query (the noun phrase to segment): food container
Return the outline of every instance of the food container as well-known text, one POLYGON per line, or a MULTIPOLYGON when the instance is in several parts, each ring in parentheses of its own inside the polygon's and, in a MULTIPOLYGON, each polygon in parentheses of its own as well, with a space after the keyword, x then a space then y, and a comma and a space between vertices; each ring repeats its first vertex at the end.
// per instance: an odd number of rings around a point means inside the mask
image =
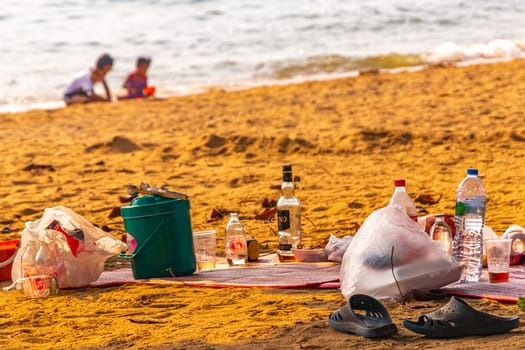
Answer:
POLYGON ((514 265, 519 264, 521 259, 525 253, 525 233, 521 230, 514 230, 505 233, 502 238, 507 239, 512 239, 511 247, 510 266, 514 265))
POLYGON ((324 248, 301 249, 292 248, 292 252, 294 255, 297 261, 302 262, 320 262, 327 261, 327 256, 326 252, 324 248))

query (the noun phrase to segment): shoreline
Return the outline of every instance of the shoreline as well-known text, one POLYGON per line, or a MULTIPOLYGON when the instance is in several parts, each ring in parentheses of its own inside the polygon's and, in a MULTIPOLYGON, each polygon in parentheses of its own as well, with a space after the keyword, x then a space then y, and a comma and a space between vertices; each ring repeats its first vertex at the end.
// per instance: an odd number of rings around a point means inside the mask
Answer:
MULTIPOLYGON (((241 91, 261 87, 281 86, 319 81, 338 80, 340 79, 353 78, 366 74, 398 74, 408 72, 412 72, 444 66, 463 67, 474 65, 494 64, 508 62, 525 59, 525 53, 520 57, 505 57, 487 58, 479 57, 458 61, 450 61, 444 60, 440 62, 434 63, 427 62, 420 65, 390 68, 365 68, 352 71, 336 73, 327 73, 313 74, 285 79, 263 79, 258 81, 247 82, 230 85, 214 85, 194 86, 187 90, 186 85, 182 84, 174 90, 182 91, 186 90, 186 92, 173 93, 163 93, 162 90, 167 88, 159 87, 161 92, 157 94, 159 99, 166 99, 192 95, 198 95, 209 92, 219 90, 230 92, 241 91)), ((22 113, 34 110, 55 110, 67 107, 62 99, 58 100, 42 101, 20 105, 12 105, 0 106, 0 115, 22 113)), ((122 93, 122 89, 118 88, 113 91, 112 103, 118 102, 115 92, 122 93)))
MULTIPOLYGON (((405 177, 409 196, 430 213, 452 213, 456 188, 468 167, 478 166, 488 195, 486 224, 500 234, 511 224, 525 225, 521 186, 525 181, 524 157, 525 121, 525 59, 509 62, 461 67, 437 67, 397 74, 364 74, 356 77, 278 86, 264 86, 229 92, 219 89, 205 93, 165 99, 86 104, 55 110, 38 110, 2 115, 0 152, 3 157, 0 193, 0 226, 11 230, 0 235, 1 240, 16 239, 25 222, 40 218, 44 209, 59 204, 70 208, 118 238, 124 233, 122 217, 110 215, 115 207, 123 206, 119 197, 126 194, 126 185, 146 182, 190 195, 192 229, 217 229, 217 255, 224 256, 224 233, 227 217, 212 217, 213 210, 223 213, 238 211, 249 235, 269 249, 277 248, 276 223, 256 219, 265 199, 278 199, 282 164, 291 163, 298 179, 296 193, 302 204, 304 241, 306 246, 322 245, 331 234, 338 236, 353 235, 372 211, 386 205, 393 191, 393 179, 405 177), (416 198, 427 194, 441 199, 435 204, 424 204, 416 198)), ((522 328, 500 336, 434 340, 421 337, 401 327, 402 319, 413 319, 440 306, 449 299, 409 300, 404 303, 385 303, 400 332, 392 338, 375 341, 334 332, 327 324, 327 316, 346 302, 338 290, 300 289, 228 289, 164 286, 125 285, 115 287, 60 291, 58 296, 39 300, 25 299, 17 292, 8 292, 0 302, 5 324, 0 344, 4 348, 37 347, 43 349, 89 348, 106 349, 137 348, 165 349, 181 347, 203 349, 319 348, 324 349, 363 347, 416 349, 432 347, 454 348, 519 347, 525 339, 522 328)), ((476 309, 503 316, 524 315, 514 304, 504 304, 482 299, 467 300, 476 309)))

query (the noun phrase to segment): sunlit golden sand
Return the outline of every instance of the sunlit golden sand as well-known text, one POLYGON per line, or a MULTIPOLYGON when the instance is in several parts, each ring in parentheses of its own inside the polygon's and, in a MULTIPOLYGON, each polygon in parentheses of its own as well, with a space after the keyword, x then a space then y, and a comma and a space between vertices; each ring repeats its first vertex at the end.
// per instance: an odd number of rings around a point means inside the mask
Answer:
MULTIPOLYGON (((211 220, 212 211, 238 211, 250 235, 270 249, 276 249, 275 222, 267 224, 254 217, 263 210, 263 199, 278 199, 282 163, 291 162, 298 178, 296 194, 302 201, 305 242, 308 247, 322 244, 331 233, 340 237, 354 234, 358 225, 375 209, 386 205, 393 190, 393 179, 404 177, 412 199, 422 194, 443 195, 437 204, 418 204, 431 213, 452 213, 456 187, 470 165, 479 168, 489 196, 486 223, 500 234, 511 224, 525 225, 523 198, 525 142, 525 60, 459 68, 439 66, 418 72, 394 74, 368 74, 355 78, 270 87, 231 92, 216 90, 204 94, 161 100, 149 100, 75 106, 64 109, 0 115, 0 152, 2 156, 0 196, 0 224, 14 232, 1 234, 4 240, 16 238, 26 222, 38 219, 46 207, 64 204, 119 238, 124 231, 121 217, 108 217, 114 207, 120 206, 119 196, 126 195, 126 185, 145 182, 190 194, 193 230, 214 229, 218 231, 218 255, 224 254, 222 234, 227 218, 211 220)), ((498 336, 440 341, 425 339, 403 328, 402 322, 434 309, 449 299, 385 304, 401 332, 390 339, 375 341, 334 332, 327 324, 327 316, 346 302, 337 290, 216 289, 188 287, 138 285, 63 291, 56 297, 31 301, 14 291, 1 296, 0 347, 42 349, 203 348, 303 349, 372 348, 505 348, 520 347, 525 339, 522 329, 498 336)), ((486 300, 468 300, 475 308, 503 315, 521 314, 516 307, 486 300)))

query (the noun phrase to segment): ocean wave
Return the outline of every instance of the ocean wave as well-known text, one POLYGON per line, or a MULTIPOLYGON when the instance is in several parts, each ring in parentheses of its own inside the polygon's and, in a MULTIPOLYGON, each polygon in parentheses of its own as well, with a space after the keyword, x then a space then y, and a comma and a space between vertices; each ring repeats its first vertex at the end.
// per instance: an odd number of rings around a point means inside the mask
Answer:
POLYGON ((268 63, 262 63, 257 66, 254 75, 255 79, 263 78, 267 79, 288 80, 300 77, 307 77, 323 75, 337 75, 352 72, 379 71, 390 70, 431 65, 448 64, 452 63, 457 64, 473 62, 480 63, 498 60, 505 60, 521 58, 525 58, 525 40, 520 42, 498 39, 485 44, 463 45, 452 42, 447 42, 437 47, 429 53, 415 54, 405 54, 395 53, 358 57, 339 55, 320 55, 312 56, 301 59, 276 61, 268 63))
POLYGON ((377 55, 365 57, 353 57, 338 55, 313 56, 300 60, 291 61, 287 60, 279 61, 260 65, 256 78, 289 79, 299 76, 308 76, 324 74, 338 74, 356 71, 363 71, 385 69, 408 67, 418 66, 425 63, 423 59, 420 55, 408 54, 394 54, 377 55))
POLYGON ((431 52, 431 53, 424 55, 424 59, 428 64, 451 63, 457 63, 475 60, 486 59, 490 60, 495 59, 513 59, 525 57, 525 42, 514 42, 509 40, 497 39, 484 44, 478 44, 465 46, 457 44, 453 42, 447 42, 441 45, 431 52))

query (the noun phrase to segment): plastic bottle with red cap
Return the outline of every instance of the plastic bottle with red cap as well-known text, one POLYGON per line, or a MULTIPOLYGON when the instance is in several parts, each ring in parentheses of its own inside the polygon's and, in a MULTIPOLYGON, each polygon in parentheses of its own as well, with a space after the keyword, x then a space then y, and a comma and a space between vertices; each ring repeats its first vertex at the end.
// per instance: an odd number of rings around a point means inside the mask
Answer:
POLYGON ((388 206, 397 206, 405 210, 405 211, 410 218, 416 222, 417 222, 417 212, 416 207, 406 190, 406 184, 405 179, 397 179, 394 181, 395 189, 388 206))

